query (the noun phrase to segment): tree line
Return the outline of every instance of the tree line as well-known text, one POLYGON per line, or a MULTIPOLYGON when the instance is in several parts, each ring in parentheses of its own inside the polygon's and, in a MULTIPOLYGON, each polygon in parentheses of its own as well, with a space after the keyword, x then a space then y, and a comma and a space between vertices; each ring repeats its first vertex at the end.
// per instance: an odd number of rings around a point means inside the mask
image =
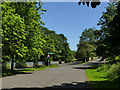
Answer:
POLYGON ((79 44, 76 46, 78 47, 75 57, 79 60, 86 61, 84 60, 89 60, 90 56, 92 59, 92 57, 97 56, 102 57, 102 61, 104 59, 106 59, 107 64, 108 63, 115 63, 119 61, 120 61, 120 38, 119 40, 120 32, 119 34, 120 28, 120 2, 111 2, 113 3, 108 3, 108 6, 106 8, 106 12, 103 12, 103 14, 100 18, 97 24, 98 26, 99 24, 100 28, 99 30, 95 28, 89 28, 84 30, 81 35, 80 38, 79 44))
POLYGON ((64 35, 65 34, 58 34, 54 31, 49 29, 43 26, 46 24, 41 20, 41 15, 45 13, 46 11, 46 10, 42 8, 43 4, 42 2, 2 2, 2 44, 2 62, 3 64, 9 62, 11 62, 11 70, 13 70, 14 64, 14 62, 27 61, 33 61, 34 63, 33 67, 35 67, 38 65, 38 61, 43 61, 46 66, 47 57, 48 53, 49 52, 54 54, 50 57, 50 60, 57 61, 66 61, 66 62, 70 61, 73 57, 72 54, 74 53, 70 50, 69 46, 69 42, 68 44, 67 39, 64 35))

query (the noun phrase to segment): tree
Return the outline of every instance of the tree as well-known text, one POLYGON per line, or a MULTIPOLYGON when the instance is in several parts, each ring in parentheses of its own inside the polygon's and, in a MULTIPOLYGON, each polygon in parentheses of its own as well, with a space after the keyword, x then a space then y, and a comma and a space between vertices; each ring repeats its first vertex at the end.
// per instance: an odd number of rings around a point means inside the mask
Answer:
POLYGON ((120 60, 119 55, 120 57, 120 53, 119 49, 120 47, 118 46, 120 46, 119 42, 120 44, 119 35, 119 26, 120 28, 119 24, 120 25, 119 21, 120 19, 119 14, 120 16, 119 12, 120 14, 119 9, 120 11, 119 5, 120 7, 120 2, 116 3, 109 3, 109 6, 107 6, 106 11, 107 12, 103 12, 103 16, 101 17, 99 22, 98 25, 101 25, 101 29, 95 32, 98 37, 98 40, 96 44, 97 45, 96 52, 98 56, 102 56, 102 57, 107 59, 110 63, 115 63, 120 60))
POLYGON ((90 29, 85 29, 82 33, 80 37, 80 41, 86 41, 90 44, 95 46, 95 42, 97 41, 97 38, 95 34, 96 29, 94 28, 88 28, 90 29))
POLYGON ((101 57, 106 58, 110 55, 109 51, 111 48, 109 44, 111 40, 109 40, 109 38, 111 34, 110 33, 111 29, 109 27, 110 22, 111 22, 116 14, 117 4, 118 3, 109 3, 106 9, 106 12, 103 12, 103 14, 98 23, 99 26, 100 24, 101 28, 102 29, 95 31, 95 32, 98 38, 98 41, 96 43, 97 49, 96 47, 96 52, 98 56, 103 56, 101 57))
POLYGON ((6 58, 7 59, 12 61, 11 69, 13 69, 13 62, 19 60, 26 60, 30 59, 34 61, 34 66, 36 66, 36 62, 40 59, 40 56, 44 54, 43 53, 42 49, 44 46, 45 41, 42 37, 42 31, 40 30, 40 26, 44 24, 43 23, 40 19, 41 19, 40 15, 38 11, 40 9, 41 12, 45 10, 40 7, 42 7, 42 3, 40 1, 38 4, 39 4, 38 6, 36 5, 37 3, 35 2, 3 2, 2 5, 2 14, 3 18, 2 20, 3 24, 2 28, 3 30, 2 34, 3 38, 3 62, 6 62, 6 58), (10 52, 12 53, 9 53, 10 52))
POLYGON ((77 50, 76 55, 75 55, 78 60, 84 60, 82 61, 89 60, 90 56, 91 58, 95 56, 95 54, 94 50, 96 49, 96 45, 95 44, 97 40, 95 33, 93 33, 97 30, 94 28, 88 28, 90 29, 85 29, 82 33, 80 37, 80 40, 78 46, 77 44, 78 49, 77 50))
POLYGON ((119 5, 117 7, 116 14, 113 19, 114 20, 110 22, 108 26, 109 30, 109 31, 110 36, 108 38, 108 42, 107 46, 108 44, 110 48, 108 54, 109 52, 109 57, 113 59, 108 60, 111 61, 109 62, 116 63, 118 61, 120 61, 120 38, 119 40, 120 33, 119 35, 120 27, 120 21, 119 23, 120 19, 120 2, 116 5, 119 5))
POLYGON ((2 45, 3 53, 2 60, 3 58, 2 62, 5 63, 10 61, 11 63, 11 68, 13 71, 14 62, 18 62, 22 60, 27 61, 33 61, 34 63, 33 67, 34 67, 38 66, 38 62, 42 57, 42 59, 45 58, 44 61, 46 59, 48 52, 55 53, 53 56, 54 61, 57 57, 58 60, 66 60, 67 57, 71 55, 71 51, 67 42, 67 38, 62 34, 56 34, 55 31, 50 30, 46 28, 42 25, 46 24, 42 21, 41 20, 41 14, 44 14, 45 11, 42 7, 43 3, 39 2, 28 2, 24 1, 26 2, 2 2, 2 17, 3 15, 2 22, 3 22, 2 27, 2 38, 3 36, 2 45))
POLYGON ((11 70, 13 70, 14 62, 15 58, 18 57, 22 57, 24 56, 26 51, 27 51, 27 47, 23 45, 25 44, 24 43, 26 38, 25 35, 26 37, 26 33, 24 29, 25 28, 24 19, 20 17, 21 16, 17 14, 13 14, 15 13, 14 9, 10 7, 13 4, 9 2, 4 2, 3 1, 2 6, 3 11, 6 11, 4 12, 2 12, 2 17, 3 15, 2 22, 2 42, 3 46, 2 44, 3 58, 3 62, 6 62, 6 59, 9 58, 10 60, 10 57, 12 61, 11 64, 11 70))
POLYGON ((80 41, 78 45, 77 46, 78 48, 76 54, 76 58, 79 60, 83 61, 87 60, 88 62, 90 56, 91 57, 92 57, 92 53, 94 50, 94 48, 92 44, 91 46, 88 42, 84 41, 80 41))

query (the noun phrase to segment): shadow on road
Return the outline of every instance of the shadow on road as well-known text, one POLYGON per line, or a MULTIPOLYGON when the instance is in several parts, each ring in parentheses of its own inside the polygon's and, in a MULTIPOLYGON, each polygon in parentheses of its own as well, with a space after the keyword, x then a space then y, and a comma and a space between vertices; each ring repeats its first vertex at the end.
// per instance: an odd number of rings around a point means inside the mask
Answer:
POLYGON ((66 64, 69 65, 76 65, 81 63, 68 63, 70 64, 66 64))
POLYGON ((93 69, 95 68, 89 67, 73 67, 73 69, 93 69))
POLYGON ((30 74, 34 74, 31 72, 25 72, 25 70, 6 70, 1 73, 3 73, 2 77, 11 76, 19 74, 25 74, 23 75, 30 74), (4 73, 5 73, 5 74, 4 75, 4 73))
MULTIPOLYGON (((33 87, 29 88, 25 87, 24 88, 20 87, 15 88, 1 89, 4 90, 22 90, 20 89, 27 90, 33 90, 48 89, 49 90, 50 89, 54 90, 55 89, 60 89, 58 88, 62 89, 60 88, 65 89, 72 89, 76 90, 74 89, 83 90, 97 90, 101 89, 99 90, 103 89, 104 90, 105 89, 106 90, 106 88, 114 90, 113 89, 115 88, 120 88, 119 82, 120 84, 120 78, 118 78, 112 81, 92 81, 88 82, 90 81, 82 82, 76 82, 68 83, 64 83, 60 85, 54 85, 50 87, 38 88, 40 87, 33 87), (91 85, 88 84, 91 83, 91 85), (92 86, 93 85, 95 86, 92 86)), ((115 89, 117 90, 119 89, 115 89)))
POLYGON ((60 85, 54 85, 51 87, 45 87, 48 88, 88 88, 88 82, 87 81, 85 82, 76 82, 68 83, 64 83, 60 85))
POLYGON ((97 62, 89 62, 85 64, 82 64, 78 67, 73 67, 73 69, 93 69, 98 68, 96 66, 101 64, 103 63, 97 62))
MULTIPOLYGON (((77 88, 85 90, 90 90, 89 85, 88 87, 88 82, 87 81, 85 82, 76 82, 68 83, 64 83, 60 85, 55 85, 48 87, 40 88, 36 87, 26 88, 27 87, 23 88, 22 87, 14 88, 10 89, 13 90, 17 90, 15 89, 19 90, 23 89, 28 90, 28 89, 30 90, 34 90, 38 89, 36 90, 41 89, 50 89, 63 88, 67 88, 71 89, 72 88, 76 88, 77 90, 77 88)), ((4 90, 8 90, 6 89, 1 89, 4 90)))

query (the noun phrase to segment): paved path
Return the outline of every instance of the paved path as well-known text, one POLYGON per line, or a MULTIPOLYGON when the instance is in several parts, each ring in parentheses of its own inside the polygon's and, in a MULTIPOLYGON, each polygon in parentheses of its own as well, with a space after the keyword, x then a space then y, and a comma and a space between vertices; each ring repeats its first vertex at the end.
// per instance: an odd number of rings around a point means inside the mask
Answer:
POLYGON ((63 64, 59 66, 61 67, 55 68, 49 68, 44 70, 38 71, 34 71, 30 74, 20 74, 12 76, 4 77, 2 80, 2 86, 3 90, 5 88, 10 88, 8 89, 15 88, 27 88, 25 89, 30 88, 88 88, 87 85, 87 81, 88 81, 87 77, 85 73, 84 67, 87 67, 89 66, 89 64, 83 65, 78 64, 74 63, 70 63, 72 64, 63 64), (84 68, 81 68, 79 67, 83 67, 84 68))

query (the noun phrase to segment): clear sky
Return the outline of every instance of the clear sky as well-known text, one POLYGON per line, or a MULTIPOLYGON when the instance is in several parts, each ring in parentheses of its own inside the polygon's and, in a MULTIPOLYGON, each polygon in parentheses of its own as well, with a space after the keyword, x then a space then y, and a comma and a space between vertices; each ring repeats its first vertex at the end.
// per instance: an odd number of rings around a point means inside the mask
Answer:
POLYGON ((90 28, 94 27, 99 28, 97 25, 99 19, 102 15, 102 12, 106 11, 105 10, 106 5, 107 7, 107 2, 102 2, 97 8, 93 9, 93 8, 82 5, 79 6, 77 2, 44 2, 43 8, 47 10, 43 16, 42 14, 42 21, 46 24, 45 27, 46 27, 50 30, 52 30, 56 31, 57 34, 61 34, 61 33, 65 35, 67 37, 69 45, 71 50, 77 50, 77 47, 76 46, 79 42, 79 36, 81 35, 82 31, 86 29, 86 28, 90 28))

